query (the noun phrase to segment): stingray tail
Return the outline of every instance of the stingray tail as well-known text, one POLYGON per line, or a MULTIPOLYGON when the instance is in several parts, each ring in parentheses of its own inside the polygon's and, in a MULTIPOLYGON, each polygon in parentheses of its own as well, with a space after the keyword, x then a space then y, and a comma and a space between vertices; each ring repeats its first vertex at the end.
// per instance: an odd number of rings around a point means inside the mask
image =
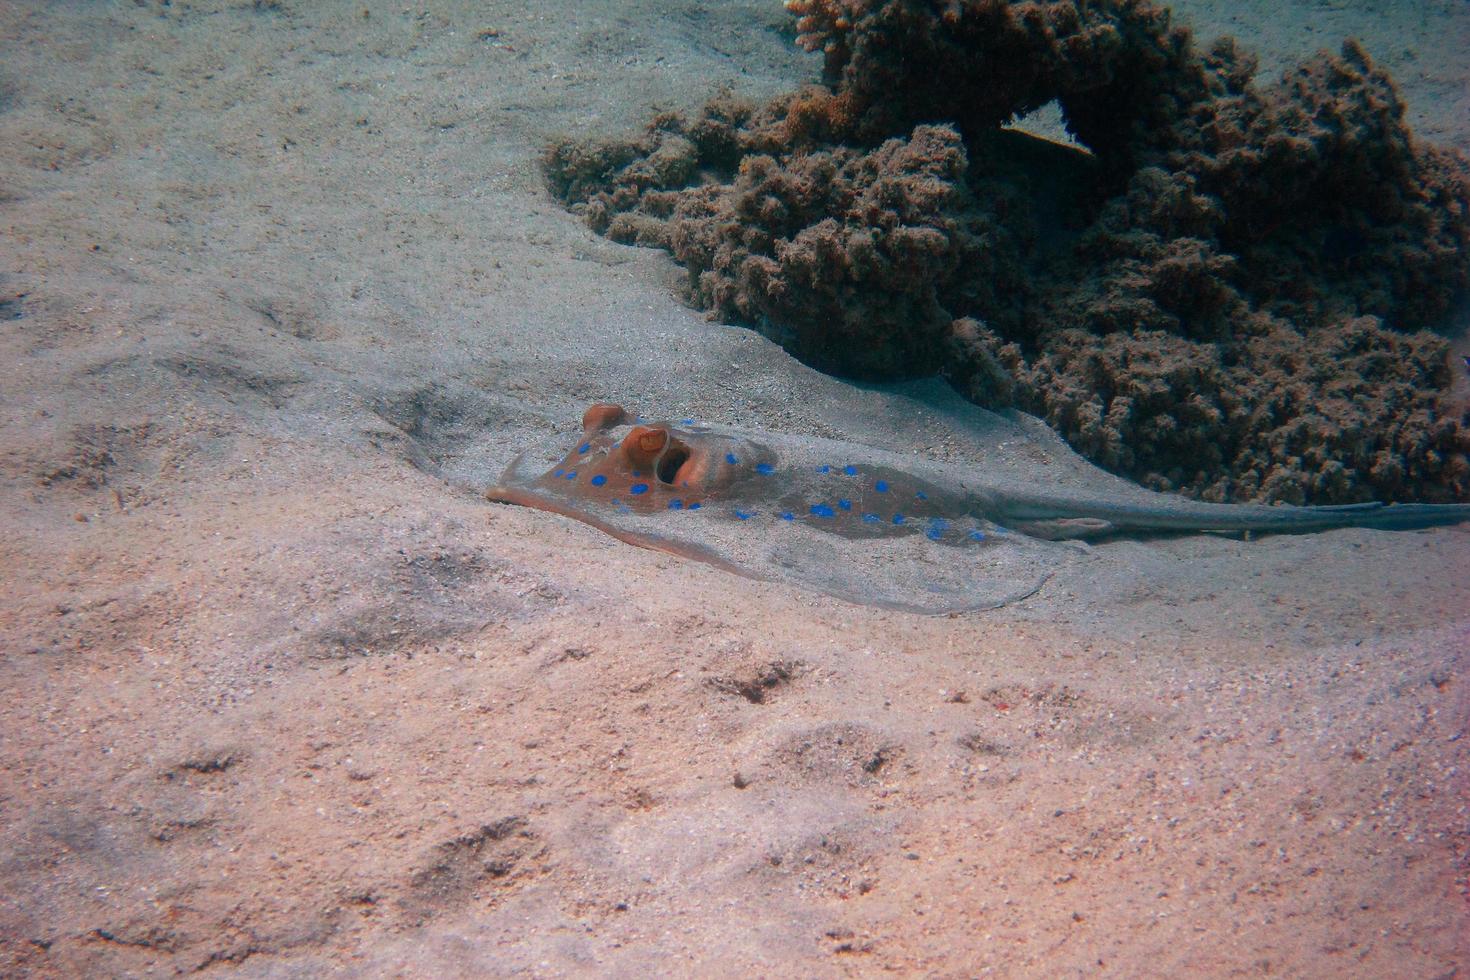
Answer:
POLYGON ((1470 504, 1385 504, 1376 502, 1313 507, 1209 504, 1173 500, 1156 506, 1120 502, 1059 498, 1051 499, 1037 498, 1005 501, 998 509, 1003 518, 1024 531, 1027 524, 1039 529, 1076 527, 1089 533, 1104 533, 1115 529, 1199 531, 1255 531, 1273 533, 1306 532, 1348 527, 1394 530, 1414 529, 1470 522, 1470 504))

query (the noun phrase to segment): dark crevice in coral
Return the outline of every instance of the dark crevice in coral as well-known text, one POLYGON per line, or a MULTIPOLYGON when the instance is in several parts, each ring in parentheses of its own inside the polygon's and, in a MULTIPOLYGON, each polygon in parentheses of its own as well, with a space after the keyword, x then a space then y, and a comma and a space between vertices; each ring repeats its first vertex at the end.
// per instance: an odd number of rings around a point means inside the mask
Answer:
POLYGON ((1470 281, 1470 168, 1459 154, 1414 142, 1395 86, 1356 43, 1312 59, 1271 85, 1256 82, 1254 60, 1227 38, 1201 52, 1165 9, 1142 0, 791 0, 803 46, 825 52, 825 81, 756 106, 721 92, 695 117, 665 112, 633 139, 554 146, 545 163, 552 190, 613 240, 668 249, 688 271, 689 299, 725 320, 755 327, 814 367, 844 376, 876 380, 940 372, 978 404, 1019 407, 1043 417, 1088 458, 1153 486, 1215 499, 1345 502, 1370 498, 1452 500, 1470 490, 1470 416, 1451 402, 1447 344, 1430 331, 1470 281), (1084 152, 1002 127, 1054 100, 1084 152))

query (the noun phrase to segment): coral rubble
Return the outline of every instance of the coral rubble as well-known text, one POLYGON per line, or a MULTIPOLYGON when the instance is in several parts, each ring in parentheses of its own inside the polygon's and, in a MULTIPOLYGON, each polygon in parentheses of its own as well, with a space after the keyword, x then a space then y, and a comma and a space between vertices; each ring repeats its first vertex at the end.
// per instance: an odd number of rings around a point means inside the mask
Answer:
POLYGON ((1371 498, 1445 500, 1470 494, 1470 412, 1450 404, 1448 345, 1431 331, 1470 281, 1470 167, 1461 155, 1414 141, 1396 87, 1355 42, 1310 60, 1272 84, 1256 81, 1254 61, 1227 38, 1201 50, 1165 9, 1143 0, 788 0, 803 47, 824 52, 824 81, 757 106, 720 92, 695 116, 663 112, 633 139, 552 147, 545 164, 553 190, 614 240, 666 248, 688 270, 691 299, 722 319, 755 327, 813 366, 841 375, 879 380, 941 371, 975 402, 1036 412, 1091 460, 1154 486, 1213 499, 1345 502, 1371 498), (1007 122, 1054 101, 1081 150, 1005 128, 1007 122))

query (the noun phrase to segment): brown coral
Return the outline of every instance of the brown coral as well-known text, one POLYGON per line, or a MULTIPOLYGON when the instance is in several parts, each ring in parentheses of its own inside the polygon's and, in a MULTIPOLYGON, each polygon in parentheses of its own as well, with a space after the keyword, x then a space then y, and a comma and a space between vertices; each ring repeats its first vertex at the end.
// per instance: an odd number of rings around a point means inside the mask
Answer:
POLYGON ((933 373, 943 365, 941 345, 953 316, 949 294, 961 284, 985 283, 988 307, 1001 302, 996 293, 1020 273, 1000 246, 1007 232, 971 202, 964 176, 968 158, 958 135, 948 127, 920 127, 907 139, 892 139, 868 153, 845 150, 813 152, 783 161, 762 154, 746 157, 731 185, 685 199, 671 217, 670 249, 689 270, 693 298, 726 319, 756 325, 776 336, 798 357, 823 369, 852 376, 876 378, 933 373), (734 216, 735 220, 710 220, 712 214, 734 216))
POLYGON ((798 44, 808 51, 822 50, 833 55, 844 46, 856 20, 871 5, 864 0, 785 0, 785 8, 797 18, 798 44))

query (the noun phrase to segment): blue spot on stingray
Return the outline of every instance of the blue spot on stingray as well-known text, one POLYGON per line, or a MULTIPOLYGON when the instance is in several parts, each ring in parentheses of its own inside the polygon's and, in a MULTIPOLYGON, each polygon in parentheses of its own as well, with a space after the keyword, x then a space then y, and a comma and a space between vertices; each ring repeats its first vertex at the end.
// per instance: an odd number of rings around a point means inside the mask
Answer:
POLYGON ((649 487, 647 483, 635 483, 629 489, 629 493, 633 495, 640 495, 648 491, 649 487))
POLYGON ((887 493, 889 488, 887 482, 883 480, 879 480, 875 482, 874 487, 875 491, 879 493, 887 493))
POLYGON ((835 513, 831 507, 824 503, 820 503, 811 506, 811 513, 817 517, 830 518, 834 517, 835 513))
POLYGON ((927 500, 928 498, 927 494, 922 491, 917 491, 916 494, 917 499, 922 500, 927 500))
POLYGON ((639 478, 642 476, 641 472, 637 470, 633 470, 631 474, 633 478, 639 478))
POLYGON ((577 470, 570 470, 565 475, 566 480, 574 480, 577 475, 577 470))
POLYGON ((577 452, 583 454, 587 453, 590 449, 590 443, 584 443, 578 448, 577 452))
POLYGON ((979 541, 985 540, 986 536, 983 532, 977 529, 974 529, 969 532, 968 536, 970 540, 979 541))
POLYGON ((733 513, 736 518, 743 521, 749 519, 753 516, 753 512, 748 512, 737 510, 733 511, 733 513))
POLYGON ((869 513, 864 513, 860 519, 865 523, 877 523, 881 520, 877 514, 869 513))
POLYGON ((816 466, 816 472, 821 473, 826 473, 830 472, 830 466, 826 464, 816 466))
POLYGON ((606 475, 598 474, 592 477, 590 481, 591 485, 600 487, 604 485, 607 481, 606 475))
POLYGON ((553 475, 559 478, 565 475, 565 469, 556 469, 553 475))
POLYGON ((894 513, 892 520, 893 525, 901 525, 905 523, 906 517, 901 513, 894 513))
POLYGON ((683 502, 678 499, 669 500, 668 509, 673 510, 679 510, 683 509, 683 502))
POLYGON ((680 424, 687 425, 691 425, 695 424, 695 420, 691 418, 686 419, 682 419, 680 424))
POLYGON ((794 521, 794 513, 787 511, 789 512, 783 512, 780 516, 782 520, 787 521, 794 521))
POLYGON ((839 508, 844 511, 850 511, 852 507, 851 501, 847 499, 839 499, 838 504, 839 508))
POLYGON ((843 471, 846 475, 853 476, 857 475, 858 471, 856 467, 852 465, 848 465, 844 467, 843 471))
POLYGON ((943 527, 931 525, 927 528, 925 533, 927 538, 931 540, 938 541, 942 539, 944 531, 943 527))
POLYGON ((688 510, 699 510, 703 505, 699 502, 693 502, 688 505, 688 510))
POLYGON ((727 453, 725 457, 726 464, 733 465, 738 464, 738 457, 732 453, 727 453))
POLYGON ((771 475, 774 471, 774 465, 767 463, 760 463, 755 466, 755 471, 760 474, 765 475, 771 475))

